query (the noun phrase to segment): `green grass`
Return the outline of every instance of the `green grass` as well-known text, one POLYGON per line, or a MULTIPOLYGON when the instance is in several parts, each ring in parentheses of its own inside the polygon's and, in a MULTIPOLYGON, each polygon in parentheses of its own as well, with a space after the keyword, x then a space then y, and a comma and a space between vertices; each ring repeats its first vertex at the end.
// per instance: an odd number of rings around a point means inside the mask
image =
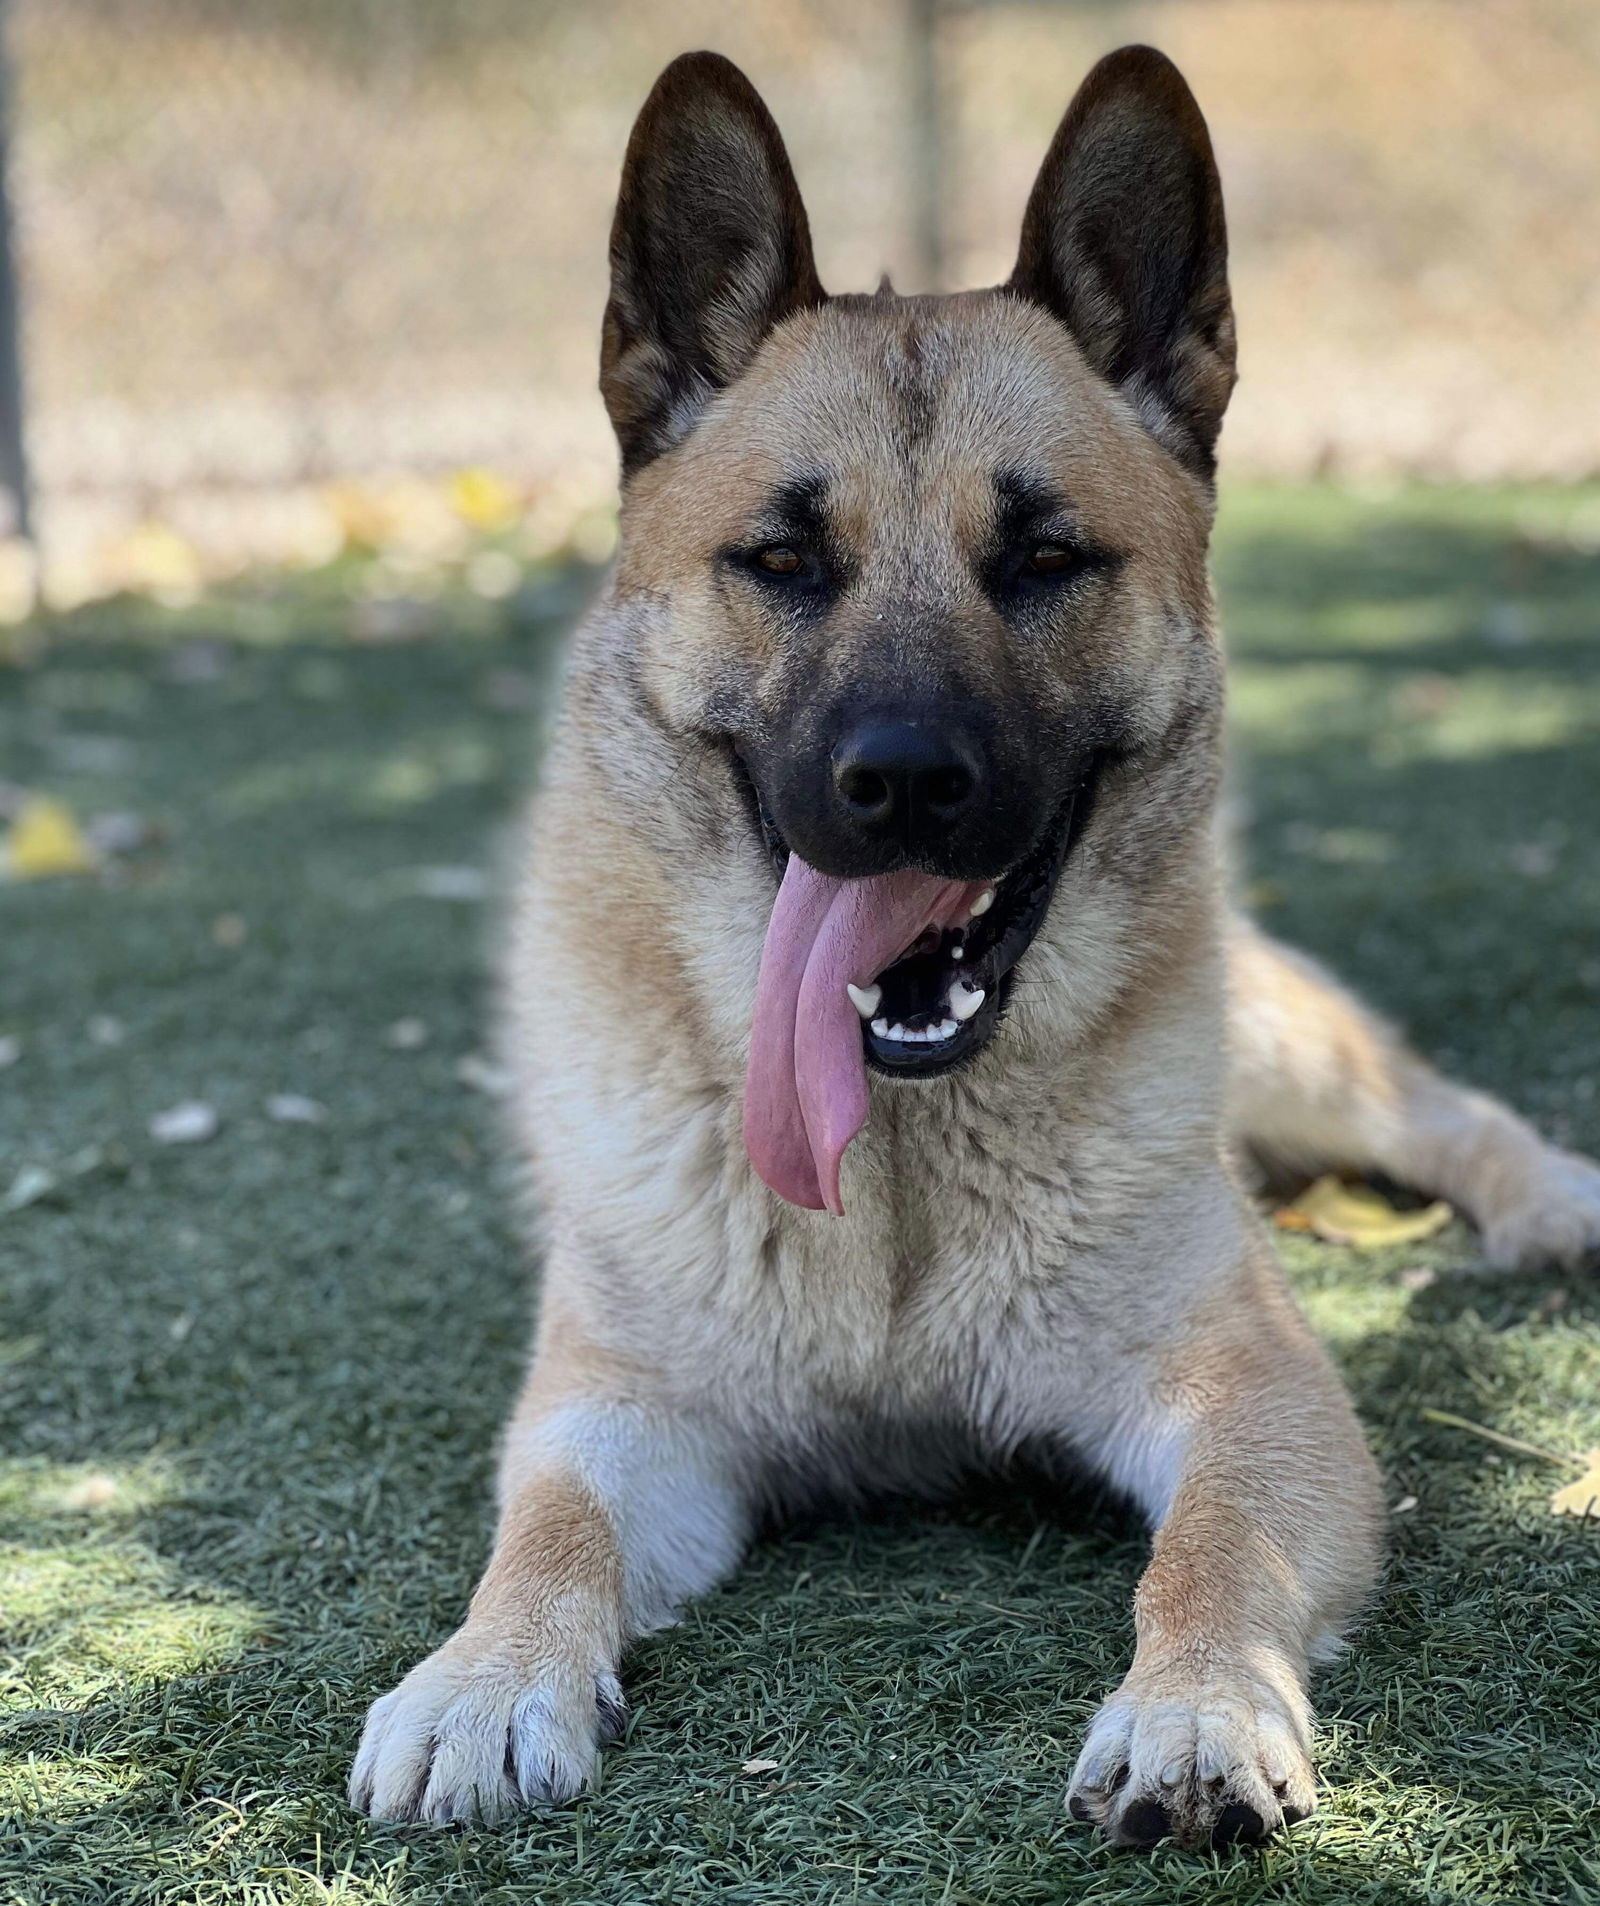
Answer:
MULTIPOLYGON (((1544 1513, 1556 1473, 1420 1419, 1434 1405, 1561 1451, 1600 1442, 1600 1292, 1592 1281, 1475 1272, 1469 1235, 1367 1258, 1293 1241, 1295 1283, 1350 1380, 1399 1500, 1388 1582, 1356 1648, 1321 1679, 1323 1813, 1260 1857, 1117 1856, 1067 1821, 1059 1800, 1081 1725, 1124 1665, 1141 1543, 1104 1507, 1012 1496, 787 1535, 632 1661, 633 1733, 581 1805, 498 1832, 393 1831, 351 1816, 342 1787, 364 1707, 455 1621, 484 1552, 491 1445, 516 1379, 531 1307, 485 1101, 455 1074, 479 1043, 486 909, 419 893, 416 869, 487 865, 529 758, 533 714, 499 710, 519 676, 542 682, 551 635, 538 610, 440 612, 441 639, 385 649, 340 646, 321 607, 317 643, 262 645, 299 627, 294 593, 189 611, 182 628, 247 634, 204 668, 104 609, 0 681, 0 777, 149 817, 162 835, 109 881, 0 886, 1 1026, 24 1050, 0 1080, 1 1196, 26 1165, 56 1173, 49 1193, 0 1216, 0 1501, 5 1637, 0 1899, 14 1903, 524 1900, 544 1906, 812 1902, 1036 1903, 1582 1901, 1600 1899, 1593 1791, 1600 1692, 1600 1532, 1544 1513), (189 1148, 154 1143, 151 1115, 192 1096, 218 1107, 219 1135, 189 1148), (290 1091, 326 1105, 320 1126, 269 1122, 263 1100, 290 1091), (403 1016, 428 1022, 425 1046, 393 1050, 385 1030, 403 1016), (96 1014, 121 1022, 120 1045, 90 1036, 96 1014), (242 917, 242 944, 218 944, 215 921, 242 917)), ((1270 923, 1323 954, 1465 1074, 1511 1096, 1561 1138, 1600 1149, 1600 677, 1597 495, 1245 493, 1229 497, 1218 560, 1234 646, 1249 860, 1270 923)))

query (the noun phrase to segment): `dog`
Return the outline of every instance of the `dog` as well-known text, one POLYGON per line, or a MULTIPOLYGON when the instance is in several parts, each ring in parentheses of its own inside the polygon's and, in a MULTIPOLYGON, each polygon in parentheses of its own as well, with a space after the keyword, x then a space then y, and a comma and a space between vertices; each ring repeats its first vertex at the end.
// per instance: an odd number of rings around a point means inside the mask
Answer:
POLYGON ((1600 1243, 1600 1170, 1550 1147, 1506 1108, 1445 1081, 1307 960, 1267 940, 1228 905, 1215 828, 1224 676, 1207 573, 1216 439, 1236 371, 1221 192, 1204 118, 1174 65, 1135 46, 1097 64, 1069 107, 1028 201, 1015 271, 999 289, 948 296, 825 295, 782 138, 750 82, 720 56, 688 54, 665 70, 631 134, 613 233, 600 382, 623 459, 622 537, 613 582, 577 636, 507 929, 501 1010, 513 1133, 542 1213, 543 1289, 535 1356, 503 1445, 495 1549, 460 1630, 371 1708, 350 1782, 353 1805, 390 1821, 485 1821, 575 1796, 624 1722, 623 1651, 732 1571, 759 1520, 797 1505, 939 1489, 967 1466, 1091 1470, 1153 1528, 1128 1675, 1094 1716, 1066 1792, 1071 1813, 1125 1846, 1256 1841, 1314 1807, 1307 1681, 1372 1595, 1381 1553, 1381 1482, 1340 1382, 1296 1308, 1241 1178, 1245 1160, 1301 1171, 1368 1170, 1451 1200, 1476 1221, 1495 1263, 1576 1262, 1600 1243))

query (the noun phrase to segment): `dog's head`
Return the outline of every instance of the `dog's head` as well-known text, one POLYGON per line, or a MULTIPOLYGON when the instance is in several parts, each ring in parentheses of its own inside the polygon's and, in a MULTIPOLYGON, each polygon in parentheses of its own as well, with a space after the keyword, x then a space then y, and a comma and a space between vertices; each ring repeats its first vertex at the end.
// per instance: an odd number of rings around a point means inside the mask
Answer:
POLYGON ((999 290, 946 297, 827 296, 813 264, 806 217, 777 127, 744 76, 717 55, 691 54, 666 69, 634 127, 614 229, 601 387, 622 448, 625 486, 618 592, 651 605, 639 668, 653 703, 679 732, 726 751, 729 793, 781 873, 758 990, 745 1130, 757 1169, 793 1202, 838 1208, 838 1159, 867 1112, 864 1067, 921 1078, 964 1064, 993 1037, 1015 968, 1043 922, 1063 867, 1091 827, 1103 853, 1125 851, 1130 878, 1206 813, 1213 791, 1219 669, 1205 571, 1215 439, 1235 372, 1221 193, 1203 119, 1177 69, 1151 49, 1128 48, 1096 66, 1067 112, 1028 202, 1016 270, 999 290))

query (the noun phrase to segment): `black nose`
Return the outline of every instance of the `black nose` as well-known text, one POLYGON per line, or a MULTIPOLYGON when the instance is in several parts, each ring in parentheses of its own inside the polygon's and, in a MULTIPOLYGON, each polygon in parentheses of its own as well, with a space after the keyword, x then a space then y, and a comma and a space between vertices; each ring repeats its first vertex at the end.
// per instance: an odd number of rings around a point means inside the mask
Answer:
POLYGON ((983 799, 985 778, 982 758, 972 740, 958 728, 940 724, 878 718, 855 729, 832 751, 833 783, 840 809, 857 830, 877 836, 897 836, 909 843, 937 841, 971 813, 983 799))

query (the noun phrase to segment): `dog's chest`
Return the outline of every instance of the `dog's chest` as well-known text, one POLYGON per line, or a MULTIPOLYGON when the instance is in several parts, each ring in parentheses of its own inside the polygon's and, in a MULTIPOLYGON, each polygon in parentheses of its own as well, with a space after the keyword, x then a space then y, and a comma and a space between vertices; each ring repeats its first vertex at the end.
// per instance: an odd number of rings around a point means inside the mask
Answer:
POLYGON ((1002 1409, 1001 1399, 1031 1385, 1030 1370, 1045 1362, 1064 1379, 1098 1336, 1115 1276, 1116 1241, 1125 1234, 1122 1191, 1079 1134, 1037 1132, 1038 1145, 1009 1146, 1004 1131, 979 1131, 930 1106, 914 1130, 895 1118, 876 1118, 858 1141, 847 1179, 845 1218, 792 1211, 753 1186, 736 1203, 730 1251, 702 1326, 722 1335, 734 1365, 747 1359, 764 1367, 776 1393, 802 1406, 885 1409, 900 1417, 988 1417, 1002 1409))

